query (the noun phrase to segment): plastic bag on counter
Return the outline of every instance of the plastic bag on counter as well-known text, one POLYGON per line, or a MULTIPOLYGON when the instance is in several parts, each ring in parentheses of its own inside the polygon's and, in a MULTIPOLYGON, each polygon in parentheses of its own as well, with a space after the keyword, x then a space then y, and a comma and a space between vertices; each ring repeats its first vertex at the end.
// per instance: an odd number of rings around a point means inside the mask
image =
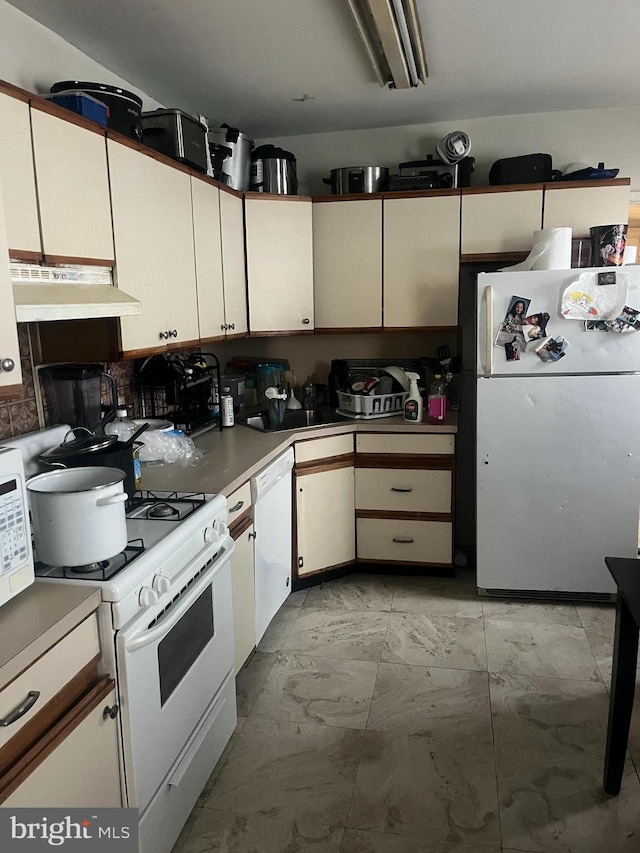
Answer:
POLYGON ((580 274, 579 278, 566 287, 562 295, 561 308, 561 314, 565 319, 574 320, 596 320, 613 319, 619 315, 626 303, 629 278, 628 273, 619 271, 608 272, 585 272, 580 274))
POLYGON ((203 452, 196 447, 192 439, 184 434, 181 430, 171 430, 167 431, 149 431, 145 433, 144 443, 139 452, 141 461, 147 463, 177 463, 183 465, 194 465, 203 457, 203 452))

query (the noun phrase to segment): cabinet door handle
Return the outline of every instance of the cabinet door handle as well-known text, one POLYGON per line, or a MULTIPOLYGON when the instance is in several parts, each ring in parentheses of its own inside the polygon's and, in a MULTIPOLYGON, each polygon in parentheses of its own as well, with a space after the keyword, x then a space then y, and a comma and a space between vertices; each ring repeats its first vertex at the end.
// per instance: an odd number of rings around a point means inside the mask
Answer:
POLYGON ((244 501, 238 501, 238 503, 229 509, 229 512, 236 512, 240 510, 244 505, 244 501))
POLYGON ((169 337, 169 332, 167 331, 161 331, 159 336, 160 336, 161 339, 167 340, 169 337))
POLYGON ((302 321, 303 324, 306 325, 310 324, 310 319, 308 318, 303 318, 302 321))
POLYGON ((26 714, 33 706, 39 697, 40 695, 40 691, 29 691, 27 697, 4 718, 0 719, 0 727, 6 727, 14 723, 26 714))
POLYGON ((0 360, 0 369, 4 372, 10 372, 15 368, 15 363, 13 359, 7 357, 0 360))
POLYGON ((298 568, 303 568, 304 562, 303 557, 301 556, 299 557, 298 558, 298 568))
POLYGON ((235 324, 233 323, 228 327, 232 330, 235 330, 235 324))
POLYGON ((415 541, 414 540, 413 538, 398 538, 394 537, 392 541, 395 543, 402 544, 411 544, 415 541))
POLYGON ((396 487, 392 487, 389 489, 393 492, 410 493, 414 490, 412 488, 396 487))
POLYGON ((174 329, 169 333, 171 337, 177 338, 178 334, 178 333, 177 329, 174 329))
POLYGON ((116 703, 112 706, 106 706, 103 711, 103 719, 108 719, 106 718, 115 719, 119 711, 119 707, 116 703))
POLYGON ((227 327, 226 324, 221 324, 221 330, 224 331, 225 331, 227 327))
POLYGON ((248 539, 253 539, 255 542, 255 540, 257 536, 257 532, 255 531, 252 532, 248 534, 248 539))

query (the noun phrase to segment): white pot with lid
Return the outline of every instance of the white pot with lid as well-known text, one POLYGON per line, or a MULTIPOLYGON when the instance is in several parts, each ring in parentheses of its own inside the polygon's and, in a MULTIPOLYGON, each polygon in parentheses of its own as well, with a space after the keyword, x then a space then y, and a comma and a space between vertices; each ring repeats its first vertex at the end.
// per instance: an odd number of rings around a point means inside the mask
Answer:
POLYGON ((126 517, 124 504, 127 498, 123 485, 125 473, 119 469, 103 467, 79 467, 48 472, 31 478, 27 483, 37 558, 48 565, 63 566, 78 566, 109 559, 123 550, 127 543, 126 517))

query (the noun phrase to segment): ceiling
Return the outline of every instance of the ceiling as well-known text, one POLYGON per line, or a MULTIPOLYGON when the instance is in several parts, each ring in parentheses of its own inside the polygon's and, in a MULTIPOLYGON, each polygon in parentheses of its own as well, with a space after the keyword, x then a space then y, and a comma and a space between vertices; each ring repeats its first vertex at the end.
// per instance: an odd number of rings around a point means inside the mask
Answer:
POLYGON ((9 2, 163 104, 207 115, 215 123, 227 121, 255 138, 443 121, 490 116, 607 107, 640 106, 640 52, 636 44, 640 25, 640 4, 635 0, 560 2, 552 0, 418 0, 430 77, 427 85, 409 90, 382 89, 373 75, 345 0, 107 0, 11 0, 9 2))

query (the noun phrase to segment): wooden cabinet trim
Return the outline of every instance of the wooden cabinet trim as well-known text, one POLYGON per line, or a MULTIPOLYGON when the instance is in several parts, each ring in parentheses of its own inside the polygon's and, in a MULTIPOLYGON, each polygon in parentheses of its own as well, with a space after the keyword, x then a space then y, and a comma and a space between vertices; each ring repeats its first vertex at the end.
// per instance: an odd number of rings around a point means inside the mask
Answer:
POLYGON ((314 334, 314 329, 306 330, 296 329, 294 330, 268 331, 253 331, 249 330, 248 337, 251 338, 266 337, 289 336, 305 335, 305 336, 314 334))
POLYGON ((312 202, 312 196, 271 193, 250 192, 244 192, 243 197, 247 200, 275 200, 291 202, 312 202))
POLYGON ((312 196, 312 203, 329 203, 355 201, 364 201, 379 200, 385 197, 385 193, 347 193, 343 194, 327 195, 312 196))
POLYGON ((115 681, 107 676, 97 684, 73 707, 7 772, 0 779, 0 803, 4 802, 45 760, 83 721, 115 687, 115 681))
POLYGON ((356 518, 396 520, 430 521, 451 523, 453 519, 452 513, 407 512, 401 511, 356 509, 356 518))
POLYGON ((631 182, 631 178, 614 178, 616 179, 594 180, 564 181, 560 181, 544 184, 545 191, 560 189, 570 189, 608 187, 623 186, 630 186, 631 182))
POLYGON ((35 97, 34 94, 22 88, 8 82, 0 80, 0 92, 18 100, 28 103, 35 97))
POLYGON ((355 468, 362 468, 437 470, 454 470, 454 455, 443 454, 439 455, 419 454, 393 454, 377 453, 373 454, 361 453, 355 453, 355 468))
POLYGON ((120 351, 121 360, 128 360, 147 357, 148 355, 161 354, 170 351, 177 351, 192 348, 199 348, 200 340, 195 340, 185 341, 165 344, 150 348, 120 351))
POLYGON ((253 516, 252 507, 250 507, 229 527, 229 532, 234 541, 240 538, 253 524, 253 516))
POLYGON ((0 767, 9 768, 26 753, 39 738, 61 718, 66 711, 79 701, 81 697, 99 681, 98 668, 100 661, 100 654, 88 663, 23 726, 0 750, 0 767))
MULTIPOLYGON (((43 261, 44 257, 42 252, 28 250, 10 249, 8 251, 10 261, 22 261, 30 263, 34 262, 39 263, 43 261)), ((114 262, 112 261, 107 265, 111 266, 114 262)))
POLYGON ((328 566, 324 568, 306 572, 302 575, 298 574, 298 568, 296 564, 295 569, 295 574, 291 581, 298 580, 303 581, 308 578, 320 575, 325 575, 328 573, 354 565, 355 559, 328 566))
POLYGON ((23 388, 22 384, 13 384, 15 385, 0 386, 0 399, 9 399, 9 400, 21 398, 23 392, 23 388))
POLYGON ((378 334, 387 330, 380 326, 374 327, 323 327, 314 329, 314 333, 322 335, 327 334, 378 334))
POLYGON ((380 565, 397 566, 423 567, 435 568, 452 569, 452 563, 434 562, 427 562, 409 561, 405 562, 398 560, 387 560, 356 557, 356 563, 380 565))
POLYGON ((45 264, 58 265, 85 265, 107 267, 114 267, 115 263, 114 258, 104 259, 81 257, 44 254, 43 259, 45 264))
POLYGON ((106 129, 106 133, 107 139, 132 149, 161 163, 184 173, 191 175, 193 170, 181 163, 122 134, 110 129, 106 129))
POLYGON ((320 460, 315 460, 308 462, 296 463, 295 468, 295 473, 297 477, 343 468, 354 467, 354 453, 337 456, 330 457, 320 460))
POLYGON ((542 182, 534 183, 512 184, 494 185, 489 185, 481 187, 472 187, 462 188, 461 193, 463 197, 469 195, 516 192, 531 191, 543 191, 546 185, 542 182))
POLYGON ((516 251, 514 252, 480 253, 462 254, 460 257, 460 263, 474 263, 497 262, 519 262, 525 259, 531 253, 527 251, 516 251))

